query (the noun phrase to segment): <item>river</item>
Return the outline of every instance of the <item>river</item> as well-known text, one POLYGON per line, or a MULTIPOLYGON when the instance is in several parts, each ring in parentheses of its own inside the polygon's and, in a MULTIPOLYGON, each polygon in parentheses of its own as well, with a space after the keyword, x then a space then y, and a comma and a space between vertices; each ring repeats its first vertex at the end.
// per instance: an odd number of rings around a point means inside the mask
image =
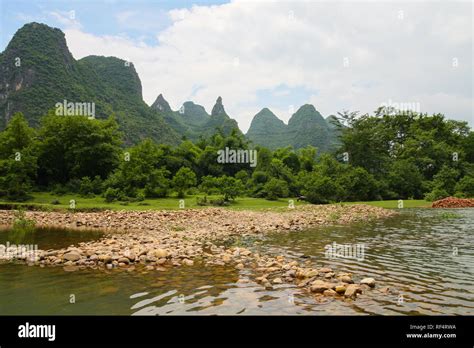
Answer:
MULTIPOLYGON (((211 314, 242 315, 361 315, 370 314, 393 315, 474 315, 474 209, 402 209, 397 217, 346 226, 328 226, 300 232, 273 233, 261 238, 234 241, 264 253, 281 255, 353 273, 355 278, 374 277, 378 283, 375 289, 367 291, 354 301, 328 298, 324 303, 317 303, 313 297, 292 284, 279 284, 269 291, 252 281, 253 275, 250 269, 238 270, 229 266, 206 266, 198 262, 192 267, 169 268, 165 271, 90 270, 67 272, 60 267, 42 267, 8 263, 0 264, 0 314, 67 315, 99 314, 110 315, 207 315, 211 314), (364 258, 326 258, 325 247, 334 244, 364 245, 364 258), (390 287, 390 294, 377 291, 383 287, 390 287)), ((17 242, 41 242, 40 246, 59 247, 99 237, 98 233, 70 231, 65 235, 43 229, 32 236, 15 236, 17 242)), ((3 231, 0 235, 0 244, 13 239, 11 232, 3 231)))

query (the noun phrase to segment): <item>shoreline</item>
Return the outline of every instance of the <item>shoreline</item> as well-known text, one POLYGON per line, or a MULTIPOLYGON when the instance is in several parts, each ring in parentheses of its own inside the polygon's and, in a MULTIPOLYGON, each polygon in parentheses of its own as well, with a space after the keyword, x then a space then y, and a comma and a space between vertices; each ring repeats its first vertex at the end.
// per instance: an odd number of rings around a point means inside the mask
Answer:
MULTIPOLYGON (((362 279, 356 284, 352 278, 352 274, 327 268, 315 268, 307 261, 288 260, 283 256, 260 255, 246 248, 224 246, 219 243, 234 237, 256 236, 274 232, 295 232, 319 226, 347 224, 390 217, 398 214, 394 211, 367 205, 306 205, 280 212, 237 211, 221 208, 190 209, 175 211, 107 211, 80 213, 71 213, 30 211, 26 212, 26 218, 36 220, 36 227, 57 227, 70 229, 103 231, 105 235, 98 240, 80 243, 76 245, 54 250, 39 250, 20 257, 11 257, 10 261, 19 260, 30 265, 49 266, 62 266, 66 272, 87 268, 124 268, 132 271, 139 269, 162 271, 170 267, 191 266, 197 261, 210 265, 229 265, 238 269, 251 268, 254 272, 256 281, 266 288, 283 283, 294 283, 320 299, 328 296, 355 299, 358 293, 375 287, 375 280, 371 278, 362 279)), ((0 225, 12 225, 14 220, 14 211, 0 210, 0 225)))

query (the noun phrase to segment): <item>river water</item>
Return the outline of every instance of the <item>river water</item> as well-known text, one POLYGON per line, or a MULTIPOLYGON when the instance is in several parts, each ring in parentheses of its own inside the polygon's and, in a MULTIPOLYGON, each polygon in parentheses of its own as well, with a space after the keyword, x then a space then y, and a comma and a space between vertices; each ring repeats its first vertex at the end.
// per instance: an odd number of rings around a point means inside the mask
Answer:
MULTIPOLYGON (((274 254, 309 262, 319 267, 324 266, 353 273, 355 278, 372 277, 377 280, 377 287, 360 295, 356 301, 332 299, 319 303, 310 295, 291 284, 276 285, 272 290, 266 290, 252 281, 251 269, 238 270, 229 266, 205 266, 198 262, 192 267, 171 268, 165 271, 89 270, 66 272, 61 268, 29 266, 9 263, 0 264, 0 314, 54 314, 65 315, 88 314, 127 315, 207 315, 211 314, 270 315, 298 314, 303 315, 352 315, 363 314, 404 315, 436 314, 459 315, 474 315, 474 209, 404 209, 394 218, 344 226, 331 226, 299 232, 275 233, 261 239, 241 240, 235 242, 263 253, 274 254), (363 258, 326 258, 325 247, 334 243, 364 246, 363 258), (389 294, 378 290, 384 287, 389 287, 389 294)), ((61 240, 60 234, 43 231, 41 235, 24 240, 37 241, 58 247, 82 240, 97 238, 97 234, 84 232, 80 237, 68 235, 67 240, 61 240)), ((0 231, 0 245, 12 237, 0 231)))

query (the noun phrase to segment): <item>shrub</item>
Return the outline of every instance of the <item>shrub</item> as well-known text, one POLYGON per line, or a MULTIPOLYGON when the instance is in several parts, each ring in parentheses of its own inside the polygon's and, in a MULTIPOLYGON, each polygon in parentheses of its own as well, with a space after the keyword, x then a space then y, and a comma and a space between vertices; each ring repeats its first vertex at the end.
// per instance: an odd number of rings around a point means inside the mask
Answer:
POLYGON ((35 220, 26 218, 26 215, 24 210, 22 209, 18 209, 20 210, 15 211, 14 216, 13 228, 15 229, 28 230, 33 229, 36 223, 35 220))
POLYGON ((67 188, 64 186, 60 184, 56 184, 51 191, 53 194, 61 196, 67 193, 67 188))
POLYGON ((449 196, 450 196, 448 192, 443 189, 439 188, 435 188, 430 192, 425 195, 425 200, 430 201, 434 201, 445 198, 449 196))
POLYGON ((108 203, 110 203, 116 200, 118 200, 122 198, 123 196, 119 189, 109 188, 105 191, 104 195, 105 201, 108 203))
POLYGON ((139 202, 144 201, 145 199, 145 194, 143 192, 139 192, 137 195, 135 200, 139 202))
POLYGON ((83 177, 81 180, 79 189, 79 193, 83 196, 87 196, 91 194, 94 194, 94 189, 93 184, 90 178, 88 177, 83 177))
POLYGON ((457 196, 466 197, 474 197, 474 177, 470 176, 465 176, 456 184, 455 188, 456 194, 457 196))
POLYGON ((178 193, 178 197, 182 199, 185 195, 185 191, 189 188, 195 185, 196 185, 196 176, 194 172, 189 168, 185 167, 181 167, 178 171, 173 178, 172 183, 173 181, 173 186, 176 190, 178 193))
POLYGON ((288 185, 286 181, 274 178, 271 179, 265 184, 263 188, 263 196, 267 198, 269 200, 275 200, 281 197, 287 197, 289 193, 288 185))

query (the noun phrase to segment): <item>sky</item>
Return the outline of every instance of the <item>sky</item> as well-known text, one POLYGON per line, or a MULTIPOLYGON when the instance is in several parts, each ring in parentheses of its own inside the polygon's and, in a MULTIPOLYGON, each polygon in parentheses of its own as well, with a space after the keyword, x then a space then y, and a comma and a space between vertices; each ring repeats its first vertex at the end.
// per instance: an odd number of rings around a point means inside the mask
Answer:
POLYGON ((142 82, 144 101, 150 105, 161 92, 174 110, 178 110, 185 101, 191 100, 210 111, 218 96, 222 96, 227 113, 237 120, 241 129, 246 132, 254 115, 264 107, 268 107, 285 123, 302 104, 311 103, 324 117, 345 110, 371 113, 380 106, 387 105, 429 113, 444 113, 448 118, 468 121, 474 128, 473 95, 473 4, 469 1, 436 2, 432 1, 384 1, 196 1, 116 0, 64 1, 0 0, 0 51, 4 50, 13 34, 26 23, 34 21, 62 29, 65 33, 68 47, 76 59, 91 55, 115 56, 133 62, 142 82))

